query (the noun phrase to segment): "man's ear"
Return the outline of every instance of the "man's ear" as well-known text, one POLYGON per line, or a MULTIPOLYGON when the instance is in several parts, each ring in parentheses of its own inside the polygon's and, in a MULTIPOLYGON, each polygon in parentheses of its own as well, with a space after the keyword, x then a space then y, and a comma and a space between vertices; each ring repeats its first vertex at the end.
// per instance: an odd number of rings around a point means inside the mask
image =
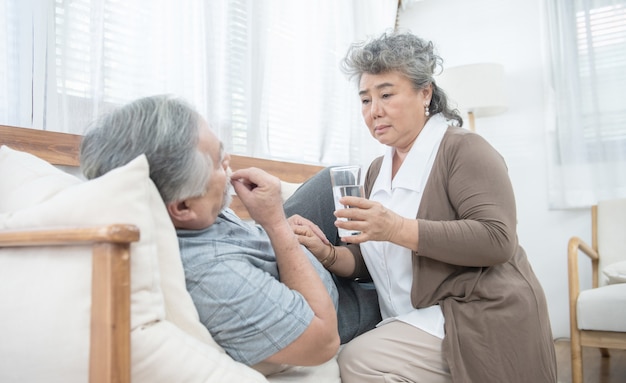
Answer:
POLYGON ((183 223, 195 219, 195 212, 191 209, 189 207, 185 200, 181 201, 170 202, 166 206, 167 210, 172 220, 177 227, 177 223, 183 223))

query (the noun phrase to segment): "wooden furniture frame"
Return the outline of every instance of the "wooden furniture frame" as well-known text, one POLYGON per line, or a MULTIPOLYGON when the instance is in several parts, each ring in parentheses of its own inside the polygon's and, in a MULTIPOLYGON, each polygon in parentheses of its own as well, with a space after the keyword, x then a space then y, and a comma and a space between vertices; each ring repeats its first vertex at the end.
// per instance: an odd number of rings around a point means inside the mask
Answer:
MULTIPOLYGON (((0 125, 0 145, 6 145, 14 149, 31 153, 53 164, 71 167, 79 167, 79 148, 81 139, 80 135, 0 125)), ((231 155, 231 169, 237 169, 255 167, 262 169, 286 182, 295 183, 301 183, 314 175, 324 168, 323 166, 290 162, 271 160, 238 155, 231 155)), ((231 207, 241 219, 250 219, 249 214, 237 196, 234 196, 231 207)))
MULTIPOLYGON (((91 245, 93 261, 92 272, 92 295, 89 376, 90 383, 130 383, 130 249, 131 243, 138 241, 141 234, 136 226, 121 224, 90 228, 61 228, 53 230, 39 230, 14 232, 0 231, 0 249, 4 247, 17 247, 63 245, 91 245)), ((45 160, 54 165, 73 167, 79 167, 79 150, 81 139, 79 135, 0 125, 0 146, 6 145, 16 150, 28 152, 45 160)), ((251 167, 259 167, 287 182, 301 183, 324 168, 319 166, 254 158, 245 156, 231 155, 231 168, 236 169, 251 167)), ((242 219, 250 219, 249 214, 241 202, 235 197, 231 206, 242 219)))
POLYGON ((0 248, 13 247, 68 245, 76 246, 85 245, 92 245, 92 291, 89 370, 89 382, 94 383, 116 382, 121 383, 130 382, 130 244, 139 240, 139 230, 133 225, 117 224, 90 228, 62 228, 51 230, 39 230, 14 232, 0 231, 0 248))
MULTIPOLYGON (((231 167, 233 170, 251 167, 256 167, 262 169, 286 182, 295 183, 302 183, 323 169, 323 166, 271 160, 263 159, 231 154, 231 167)), ((251 219, 247 210, 236 195, 235 195, 230 206, 241 219, 251 219)))
POLYGON ((580 280, 578 264, 578 252, 584 253, 591 260, 592 274, 592 288, 599 288, 599 265, 600 255, 598 251, 598 208, 595 204, 591 209, 592 229, 592 242, 591 247, 578 237, 572 237, 568 244, 568 270, 571 350, 572 383, 583 383, 582 346, 599 348, 603 357, 609 357, 609 349, 626 349, 626 333, 603 331, 582 330, 578 329, 577 310, 577 302, 580 291, 580 280))

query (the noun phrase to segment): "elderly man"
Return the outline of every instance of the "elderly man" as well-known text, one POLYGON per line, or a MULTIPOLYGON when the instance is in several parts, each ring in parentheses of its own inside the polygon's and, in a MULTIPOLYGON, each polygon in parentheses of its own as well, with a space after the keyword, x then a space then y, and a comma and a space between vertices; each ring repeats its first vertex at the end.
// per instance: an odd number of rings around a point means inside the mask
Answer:
MULTIPOLYGON (((94 178, 125 164, 141 154, 145 154, 150 165, 150 176, 158 189, 177 232, 188 289, 199 313, 200 319, 218 343, 236 360, 252 366, 265 362, 272 364, 313 365, 324 363, 335 355, 341 340, 346 341, 372 327, 380 319, 374 291, 361 290, 353 281, 334 279, 305 247, 299 244, 282 205, 279 179, 257 168, 242 169, 230 174, 229 156, 204 119, 187 103, 169 96, 154 96, 137 100, 101 117, 86 132, 81 147, 81 166, 86 178, 94 178), (228 207, 233 187, 257 225, 242 221, 228 207)), ((291 211, 313 220, 320 214, 330 216, 322 227, 332 227, 332 199, 329 214, 317 207, 291 202, 291 211)), ((327 175, 319 174, 320 181, 307 183, 301 190, 317 193, 322 183, 331 192, 327 175)))

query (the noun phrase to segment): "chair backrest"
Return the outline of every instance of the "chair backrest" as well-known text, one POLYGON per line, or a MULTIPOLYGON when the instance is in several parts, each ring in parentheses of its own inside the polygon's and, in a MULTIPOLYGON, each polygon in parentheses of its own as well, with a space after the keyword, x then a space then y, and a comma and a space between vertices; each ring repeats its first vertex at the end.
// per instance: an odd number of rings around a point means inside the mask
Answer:
POLYGON ((605 267, 619 261, 626 261, 626 198, 616 199, 600 201, 597 206, 597 249, 600 256, 599 268, 600 272, 599 285, 606 285, 606 278, 603 278, 602 271, 605 267))

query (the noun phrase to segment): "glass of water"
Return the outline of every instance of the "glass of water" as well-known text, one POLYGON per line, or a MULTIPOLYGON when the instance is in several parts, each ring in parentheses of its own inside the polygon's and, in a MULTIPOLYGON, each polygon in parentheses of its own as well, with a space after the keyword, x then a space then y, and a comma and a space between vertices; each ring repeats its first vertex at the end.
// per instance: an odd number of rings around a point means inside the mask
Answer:
MULTIPOLYGON (((330 168, 330 174, 335 206, 335 210, 347 208, 351 206, 344 206, 338 201, 342 197, 347 196, 364 197, 364 191, 363 186, 361 183, 361 167, 357 165, 334 167, 330 168)), ((361 232, 338 228, 339 237, 342 237, 359 234, 361 232)), ((348 219, 342 218, 338 219, 345 221, 348 219)))

